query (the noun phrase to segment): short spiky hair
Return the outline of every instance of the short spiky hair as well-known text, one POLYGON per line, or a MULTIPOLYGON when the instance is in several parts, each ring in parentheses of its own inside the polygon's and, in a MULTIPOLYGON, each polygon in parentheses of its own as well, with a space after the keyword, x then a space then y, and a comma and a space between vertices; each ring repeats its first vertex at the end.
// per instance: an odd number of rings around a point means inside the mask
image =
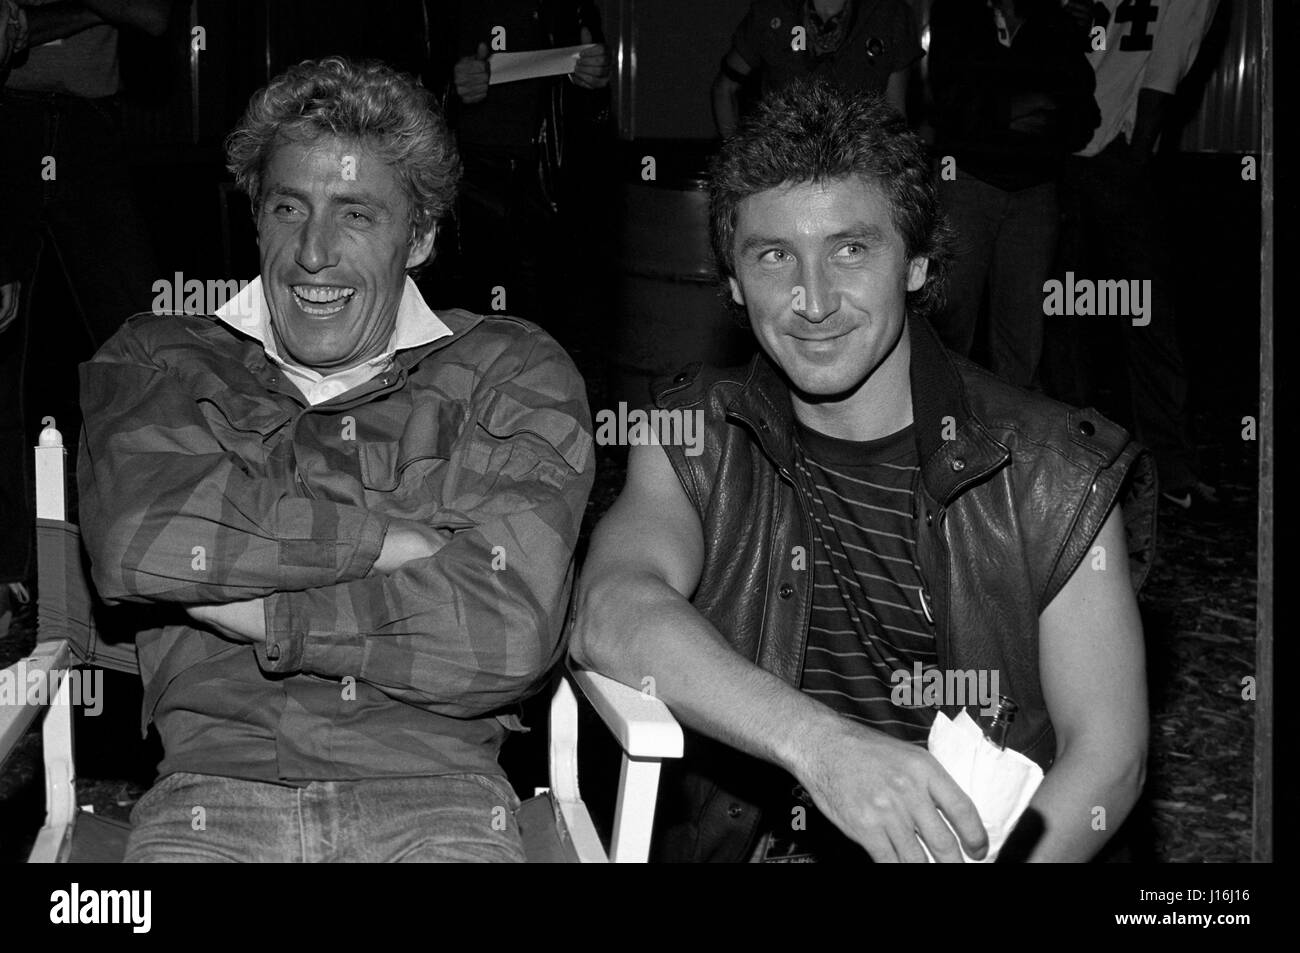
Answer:
POLYGON ((711 239, 717 267, 724 280, 735 276, 734 244, 738 205, 749 196, 786 185, 826 182, 856 176, 880 187, 889 206, 892 223, 902 237, 908 259, 919 256, 929 259, 927 279, 920 290, 908 293, 908 309, 927 318, 942 307, 953 234, 941 211, 925 143, 907 128, 905 120, 881 98, 849 94, 824 82, 798 82, 765 98, 756 111, 723 146, 711 169, 710 214, 711 239))
POLYGON ((378 62, 356 63, 337 55, 292 66, 253 96, 240 123, 226 140, 227 167, 257 209, 261 199, 262 177, 274 147, 281 141, 310 142, 327 135, 356 140, 393 168, 411 203, 410 235, 412 243, 433 228, 454 202, 460 175, 460 163, 453 137, 433 96, 415 79, 378 62))

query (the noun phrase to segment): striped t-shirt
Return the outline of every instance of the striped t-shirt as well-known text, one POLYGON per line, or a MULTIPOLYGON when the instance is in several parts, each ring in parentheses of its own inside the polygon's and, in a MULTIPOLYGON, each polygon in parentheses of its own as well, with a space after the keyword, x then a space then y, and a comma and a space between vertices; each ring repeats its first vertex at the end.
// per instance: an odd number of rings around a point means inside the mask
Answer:
POLYGON ((924 745, 935 710, 896 706, 891 699, 900 670, 910 679, 918 661, 924 670, 937 666, 934 630, 921 605, 922 581, 917 559, 913 482, 919 468, 912 426, 874 441, 857 442, 832 438, 799 425, 796 458, 798 477, 810 506, 813 525, 813 601, 801 690, 851 718, 906 741, 924 745))

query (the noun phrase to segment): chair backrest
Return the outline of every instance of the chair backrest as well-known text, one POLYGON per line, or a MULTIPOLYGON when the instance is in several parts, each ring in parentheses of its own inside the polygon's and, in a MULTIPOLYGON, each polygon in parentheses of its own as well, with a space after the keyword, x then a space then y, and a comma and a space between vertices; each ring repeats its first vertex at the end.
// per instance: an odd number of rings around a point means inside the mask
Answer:
POLYGON ((37 550, 39 592, 37 642, 41 643, 66 640, 77 662, 132 673, 139 672, 134 641, 110 641, 105 639, 96 620, 97 609, 101 609, 89 581, 89 568, 78 527, 67 521, 67 477, 66 454, 61 433, 55 428, 53 419, 46 416, 36 450, 37 550))

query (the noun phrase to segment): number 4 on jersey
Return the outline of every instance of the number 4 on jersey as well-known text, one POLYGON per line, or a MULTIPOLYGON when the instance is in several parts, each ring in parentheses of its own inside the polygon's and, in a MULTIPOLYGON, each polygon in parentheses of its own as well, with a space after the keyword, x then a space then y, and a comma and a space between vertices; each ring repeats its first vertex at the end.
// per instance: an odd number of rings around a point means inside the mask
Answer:
MULTIPOLYGON (((1127 34, 1121 37, 1118 48, 1122 51, 1148 51, 1152 49, 1154 37, 1149 30, 1157 18, 1159 7, 1151 0, 1122 0, 1115 12, 1115 21, 1119 23, 1127 23, 1131 24, 1127 34)), ((1105 4, 1097 0, 1093 5, 1093 14, 1094 24, 1107 28, 1110 21, 1110 14, 1105 4)))

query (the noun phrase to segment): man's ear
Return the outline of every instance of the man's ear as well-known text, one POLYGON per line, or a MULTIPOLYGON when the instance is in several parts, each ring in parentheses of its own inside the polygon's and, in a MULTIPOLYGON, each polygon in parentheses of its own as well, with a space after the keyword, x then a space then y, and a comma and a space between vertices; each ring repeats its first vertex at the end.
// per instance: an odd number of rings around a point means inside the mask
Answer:
POLYGON ((733 276, 728 278, 732 298, 735 303, 741 307, 745 307, 745 301, 743 291, 737 279, 733 276))
POLYGON ((437 224, 429 227, 426 233, 413 239, 405 268, 410 269, 424 263, 432 254, 437 232, 437 224))
POLYGON ((908 267, 907 291, 918 291, 924 284, 928 274, 928 258, 919 256, 910 260, 908 267))

